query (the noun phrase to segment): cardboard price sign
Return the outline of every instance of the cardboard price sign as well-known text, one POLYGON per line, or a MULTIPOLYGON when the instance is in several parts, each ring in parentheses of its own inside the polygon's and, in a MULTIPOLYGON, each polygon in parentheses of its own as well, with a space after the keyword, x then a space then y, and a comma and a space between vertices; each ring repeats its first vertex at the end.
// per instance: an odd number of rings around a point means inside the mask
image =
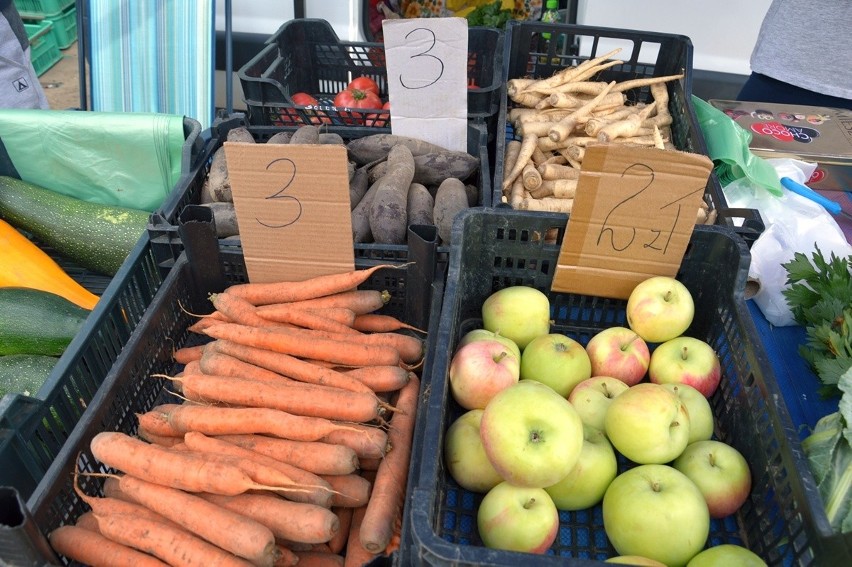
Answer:
POLYGON ((382 22, 388 83, 388 91, 392 117, 391 126, 393 134, 418 138, 454 151, 467 151, 467 89, 468 27, 465 18, 416 18, 412 19, 387 19, 382 22))
POLYGON ((299 281, 320 275, 339 273, 354 269, 354 256, 348 188, 347 153, 344 146, 321 145, 258 144, 226 142, 224 148, 248 276, 251 282, 299 281))
POLYGON ((614 145, 596 145, 587 148, 572 210, 559 256, 552 287, 556 291, 625 299, 639 282, 656 275, 675 276, 690 238, 712 166, 712 161, 706 156, 660 149, 614 145))

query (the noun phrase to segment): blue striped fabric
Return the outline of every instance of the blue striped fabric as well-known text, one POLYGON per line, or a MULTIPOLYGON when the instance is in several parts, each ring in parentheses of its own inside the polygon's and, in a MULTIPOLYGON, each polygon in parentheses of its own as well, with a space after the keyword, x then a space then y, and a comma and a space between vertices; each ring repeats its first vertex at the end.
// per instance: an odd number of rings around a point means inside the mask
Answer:
POLYGON ((156 112, 188 116, 198 120, 204 128, 210 127, 214 116, 215 36, 215 8, 213 0, 89 0, 91 92, 92 109, 99 111, 156 112))

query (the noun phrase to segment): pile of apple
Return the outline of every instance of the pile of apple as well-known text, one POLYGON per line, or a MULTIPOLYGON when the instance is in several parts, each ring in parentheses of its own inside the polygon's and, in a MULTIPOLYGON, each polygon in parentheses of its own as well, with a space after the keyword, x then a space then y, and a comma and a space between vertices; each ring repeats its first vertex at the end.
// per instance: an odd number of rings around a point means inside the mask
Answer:
POLYGON ((482 305, 482 327, 462 336, 449 368, 450 392, 465 412, 448 427, 443 452, 448 473, 464 489, 485 494, 476 513, 479 536, 486 547, 535 553, 546 553, 557 537, 560 510, 577 511, 601 504, 606 535, 619 556, 607 561, 664 566, 766 565, 744 546, 720 545, 705 550, 712 518, 723 518, 737 511, 751 492, 751 474, 746 460, 734 447, 714 439, 714 416, 708 399, 721 383, 720 362, 711 344, 683 335, 692 323, 695 307, 689 289, 672 277, 652 277, 637 285, 626 303, 627 327, 611 327, 594 334, 585 346, 565 335, 551 332, 549 297, 532 287, 510 286, 491 294, 482 305), (618 454, 628 461, 620 468, 618 454))

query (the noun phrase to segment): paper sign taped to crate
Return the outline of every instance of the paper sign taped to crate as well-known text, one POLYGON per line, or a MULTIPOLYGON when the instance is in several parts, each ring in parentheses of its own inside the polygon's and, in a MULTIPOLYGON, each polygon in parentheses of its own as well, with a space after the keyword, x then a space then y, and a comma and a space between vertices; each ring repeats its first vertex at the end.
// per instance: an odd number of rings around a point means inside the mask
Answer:
POLYGON ((587 147, 573 206, 560 252, 551 289, 556 291, 625 299, 639 282, 656 275, 676 276, 693 230, 712 167, 712 161, 706 156, 669 150, 612 144, 587 147))
POLYGON ((225 142, 224 149, 248 276, 251 282, 298 281, 321 275, 354 270, 354 246, 352 236, 346 147, 330 145, 292 145, 225 142))
POLYGON ((421 139, 455 151, 467 151, 467 97, 468 27, 465 18, 415 18, 411 19, 387 19, 383 21, 383 29, 392 133, 421 139))

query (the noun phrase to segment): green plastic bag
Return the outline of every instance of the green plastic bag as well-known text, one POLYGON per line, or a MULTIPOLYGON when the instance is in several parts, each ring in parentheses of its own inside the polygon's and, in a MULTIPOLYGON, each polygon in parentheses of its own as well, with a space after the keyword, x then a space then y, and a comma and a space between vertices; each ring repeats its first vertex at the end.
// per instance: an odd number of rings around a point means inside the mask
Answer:
POLYGON ((184 116, 153 113, 141 113, 0 109, 0 174, 19 178, 65 195, 91 202, 128 207, 152 212, 158 208, 175 186, 181 174, 183 148, 186 141, 184 116))
POLYGON ((707 144, 709 156, 714 161, 714 169, 723 187, 738 179, 747 178, 755 185, 764 188, 774 195, 779 196, 783 194, 777 172, 768 162, 752 153, 749 147, 752 137, 751 133, 744 129, 728 116, 705 101, 693 95, 692 99, 698 121, 707 144))

